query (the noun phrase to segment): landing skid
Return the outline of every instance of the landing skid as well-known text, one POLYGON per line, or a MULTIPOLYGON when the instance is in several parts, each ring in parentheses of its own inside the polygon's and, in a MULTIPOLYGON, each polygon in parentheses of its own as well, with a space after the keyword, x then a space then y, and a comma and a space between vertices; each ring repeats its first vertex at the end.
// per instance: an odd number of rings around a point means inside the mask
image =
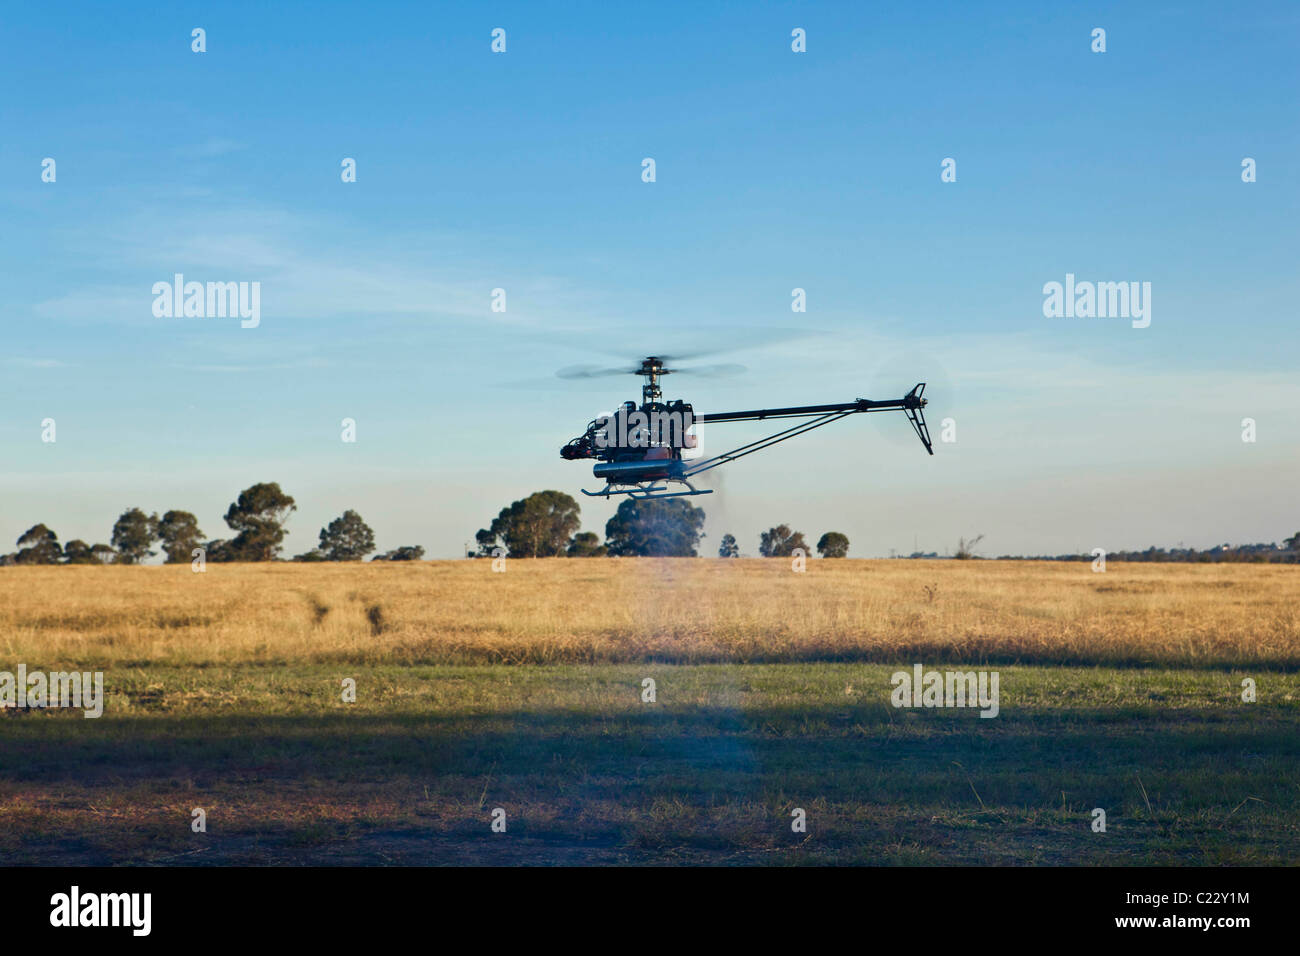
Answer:
POLYGON ((605 489, 595 492, 580 489, 583 494, 590 497, 602 497, 609 498, 614 495, 620 495, 625 494, 634 499, 640 500, 709 494, 713 493, 713 489, 697 489, 689 482, 683 479, 672 479, 677 483, 683 484, 690 490, 677 492, 667 492, 667 485, 651 483, 647 485, 642 483, 616 491, 613 483, 607 485, 605 489))

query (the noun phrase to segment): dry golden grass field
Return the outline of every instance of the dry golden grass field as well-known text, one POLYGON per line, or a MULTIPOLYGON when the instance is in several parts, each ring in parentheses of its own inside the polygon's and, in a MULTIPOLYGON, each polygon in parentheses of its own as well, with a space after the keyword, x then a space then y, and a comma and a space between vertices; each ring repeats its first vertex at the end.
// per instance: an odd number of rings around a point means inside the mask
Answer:
POLYGON ((1094 574, 1086 562, 815 560, 800 574, 786 560, 646 559, 507 559, 505 572, 494 573, 488 560, 369 564, 210 565, 201 575, 184 566, 6 568, 0 572, 0 650, 6 659, 84 667, 258 663, 536 663, 664 661, 678 663, 927 660, 1078 664, 1297 667, 1300 663, 1300 567, 1279 565, 1118 564, 1094 574))
POLYGON ((1193 864, 1294 863, 1300 851, 1300 566, 1112 564, 1095 574, 1087 563, 815 560, 800 574, 785 560, 647 559, 508 559, 501 574, 487 560, 340 565, 291 563, 162 567, 9 567, 0 569, 0 670, 103 670, 107 701, 99 720, 61 709, 0 710, 0 864, 341 864, 512 863, 1193 864), (1001 676, 1000 714, 984 720, 973 710, 892 708, 890 673, 916 664, 997 670, 1001 676), (792 809, 806 810, 807 833, 791 831, 792 809), (489 829, 494 808, 508 814, 505 834, 489 829), (1097 807, 1108 813, 1105 834, 1089 827, 1097 807), (642 700, 644 679, 657 682, 657 701, 642 700), (191 829, 194 809, 205 810, 207 831, 191 829), (343 680, 356 680, 356 701, 342 700, 343 680), (1256 682, 1257 701, 1242 701, 1245 679, 1256 682))

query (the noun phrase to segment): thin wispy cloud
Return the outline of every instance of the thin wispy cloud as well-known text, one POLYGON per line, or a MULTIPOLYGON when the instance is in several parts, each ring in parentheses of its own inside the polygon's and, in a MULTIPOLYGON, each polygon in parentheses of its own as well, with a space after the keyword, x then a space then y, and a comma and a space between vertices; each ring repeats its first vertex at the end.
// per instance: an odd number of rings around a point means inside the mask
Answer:
POLYGON ((3 360, 5 364, 19 367, 37 369, 64 368, 69 364, 57 359, 47 358, 13 357, 8 357, 3 360))
POLYGON ((152 314, 152 284, 182 273, 187 281, 258 281, 262 284, 263 312, 269 322, 367 317, 452 318, 479 324, 526 328, 547 322, 549 317, 571 316, 571 307, 588 295, 571 281, 547 274, 503 277, 486 264, 464 261, 446 250, 416 255, 409 250, 429 245, 427 235, 408 243, 400 234, 362 243, 341 244, 322 237, 348 234, 347 226, 324 218, 292 215, 281 209, 254 205, 204 214, 201 231, 165 212, 136 216, 133 228, 82 232, 71 251, 90 274, 130 272, 141 277, 138 284, 96 282, 32 304, 32 314, 50 322, 164 327, 184 319, 160 320, 152 314), (490 308, 492 290, 505 284, 511 298, 505 313, 490 308))

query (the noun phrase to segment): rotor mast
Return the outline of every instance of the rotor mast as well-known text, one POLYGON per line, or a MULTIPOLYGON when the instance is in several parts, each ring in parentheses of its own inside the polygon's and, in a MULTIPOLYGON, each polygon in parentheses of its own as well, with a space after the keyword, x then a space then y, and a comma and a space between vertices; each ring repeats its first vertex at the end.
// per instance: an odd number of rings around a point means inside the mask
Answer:
POLYGON ((635 373, 643 376, 647 379, 643 386, 643 405, 661 403, 662 393, 659 383, 660 376, 670 374, 672 370, 665 368, 661 358, 650 356, 643 360, 640 368, 635 373))

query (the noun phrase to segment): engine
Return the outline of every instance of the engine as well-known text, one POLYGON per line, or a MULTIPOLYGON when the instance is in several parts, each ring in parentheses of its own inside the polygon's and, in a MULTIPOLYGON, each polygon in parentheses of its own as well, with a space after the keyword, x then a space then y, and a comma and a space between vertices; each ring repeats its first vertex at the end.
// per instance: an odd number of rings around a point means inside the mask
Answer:
POLYGON ((573 439, 560 449, 561 457, 568 460, 591 458, 609 462, 622 461, 680 459, 682 449, 696 448, 693 409, 689 403, 679 400, 668 403, 648 402, 639 408, 629 400, 613 413, 593 420, 582 435, 573 439))

